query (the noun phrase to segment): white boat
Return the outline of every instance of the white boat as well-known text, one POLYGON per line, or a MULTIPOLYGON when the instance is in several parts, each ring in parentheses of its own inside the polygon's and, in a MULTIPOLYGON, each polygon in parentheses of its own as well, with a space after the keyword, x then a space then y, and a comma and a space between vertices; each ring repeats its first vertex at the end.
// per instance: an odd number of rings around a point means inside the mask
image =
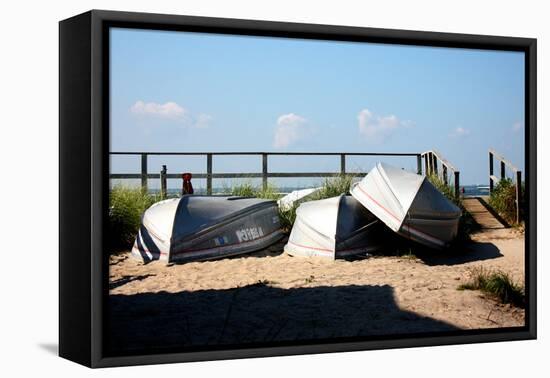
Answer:
POLYGON ((320 190, 322 188, 306 188, 308 189, 295 190, 281 198, 277 202, 281 210, 289 210, 294 206, 304 201, 309 197, 320 190))
POLYGON ((285 252, 293 256, 312 257, 323 257, 334 259, 377 250, 383 245, 383 238, 385 226, 369 211, 351 196, 340 195, 342 196, 302 203, 298 208, 296 214, 296 219, 287 243, 284 248, 285 252))
POLYGON ((440 249, 445 247, 456 237, 461 210, 433 186, 426 176, 419 175, 379 162, 363 179, 352 188, 351 195, 355 198, 391 229, 402 236, 433 248, 440 249))
POLYGON ((265 248, 279 240, 283 235, 279 221, 277 206, 275 201, 241 197, 211 196, 197 196, 187 195, 180 198, 164 200, 153 205, 144 212, 140 229, 131 253, 145 262, 153 260, 161 260, 168 263, 212 259, 251 252, 265 248))

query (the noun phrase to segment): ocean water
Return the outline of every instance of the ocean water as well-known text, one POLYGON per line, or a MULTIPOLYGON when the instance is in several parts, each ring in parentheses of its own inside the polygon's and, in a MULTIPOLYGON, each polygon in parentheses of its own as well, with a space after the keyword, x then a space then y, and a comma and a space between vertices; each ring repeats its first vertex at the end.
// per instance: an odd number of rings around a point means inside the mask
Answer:
POLYGON ((464 188, 463 196, 488 196, 489 194, 489 186, 487 185, 466 185, 462 187, 464 188))

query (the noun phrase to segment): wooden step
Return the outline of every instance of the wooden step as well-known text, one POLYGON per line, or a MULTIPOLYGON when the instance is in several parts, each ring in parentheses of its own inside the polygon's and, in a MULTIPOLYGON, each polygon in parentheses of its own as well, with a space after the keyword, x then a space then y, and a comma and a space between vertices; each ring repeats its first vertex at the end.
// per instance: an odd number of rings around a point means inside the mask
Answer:
POLYGON ((487 208, 483 203, 481 199, 477 197, 468 197, 463 199, 462 203, 465 208, 472 216, 476 222, 480 225, 482 229, 501 229, 506 228, 506 225, 500 222, 487 208))

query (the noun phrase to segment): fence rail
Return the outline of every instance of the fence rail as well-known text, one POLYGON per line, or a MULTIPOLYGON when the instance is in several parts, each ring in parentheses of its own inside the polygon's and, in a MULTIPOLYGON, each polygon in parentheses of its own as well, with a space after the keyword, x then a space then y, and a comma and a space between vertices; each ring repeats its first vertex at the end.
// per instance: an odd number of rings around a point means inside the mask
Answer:
POLYGON ((421 153, 421 159, 424 160, 425 171, 427 175, 435 174, 443 180, 446 184, 450 185, 451 178, 452 178, 455 196, 458 198, 460 195, 460 171, 451 164, 448 160, 444 158, 442 154, 435 150, 431 150, 421 153), (439 169, 440 165, 442 169, 439 169))
POLYGON ((494 184, 499 182, 501 180, 506 178, 506 166, 514 173, 515 179, 515 199, 516 215, 515 217, 518 224, 521 220, 521 199, 522 194, 521 190, 522 178, 522 172, 516 166, 506 159, 500 154, 493 149, 489 149, 489 189, 491 194, 494 189, 494 184), (496 158, 500 163, 500 178, 494 175, 494 161, 496 158))
POLYGON ((174 179, 181 178, 181 173, 168 173, 165 165, 160 173, 148 173, 148 156, 206 156, 206 172, 191 173, 194 178, 206 179, 206 189, 208 195, 212 194, 212 179, 242 178, 261 178, 263 187, 267 188, 268 178, 310 178, 333 177, 345 174, 359 177, 367 174, 367 172, 351 172, 346 169, 347 158, 353 156, 409 157, 416 157, 418 175, 423 173, 422 157, 432 154, 430 158, 431 165, 426 164, 425 172, 433 172, 433 166, 437 167, 437 160, 441 161, 443 166, 448 167, 455 173, 455 183, 458 182, 458 171, 448 162, 433 151, 429 151, 422 153, 381 153, 373 152, 359 153, 337 152, 110 152, 110 155, 141 156, 141 168, 140 173, 110 173, 110 179, 141 179, 142 189, 147 190, 149 179, 161 179, 161 191, 166 190, 166 179, 174 179), (269 172, 269 156, 330 156, 339 157, 340 167, 339 172, 269 172), (252 156, 262 157, 262 172, 236 173, 213 173, 213 156, 227 156, 229 155, 252 156))

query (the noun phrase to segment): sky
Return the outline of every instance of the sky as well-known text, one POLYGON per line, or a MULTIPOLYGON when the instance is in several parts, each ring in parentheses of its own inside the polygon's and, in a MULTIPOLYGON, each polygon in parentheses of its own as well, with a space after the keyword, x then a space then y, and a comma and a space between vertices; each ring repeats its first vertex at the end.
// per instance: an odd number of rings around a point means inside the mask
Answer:
MULTIPOLYGON (((488 148, 494 148, 523 170, 524 163, 524 53, 516 52, 359 43, 143 30, 112 28, 110 34, 110 135, 111 151, 187 151, 346 152, 420 152, 435 149, 461 171, 461 184, 488 184, 488 148)), ((314 171, 339 171, 340 157, 276 157, 269 160, 269 170, 279 172, 314 171)), ((165 163, 169 172, 205 172, 205 157, 150 157, 149 173, 157 173, 165 163)), ((261 161, 258 157, 214 157, 213 172, 261 172, 261 161)), ((368 171, 378 160, 416 171, 416 158, 380 158, 348 158, 347 169, 355 171, 368 171)), ((139 172, 139 157, 112 157, 111 173, 139 172)), ((306 179, 279 179, 277 185, 307 185, 306 179)))

